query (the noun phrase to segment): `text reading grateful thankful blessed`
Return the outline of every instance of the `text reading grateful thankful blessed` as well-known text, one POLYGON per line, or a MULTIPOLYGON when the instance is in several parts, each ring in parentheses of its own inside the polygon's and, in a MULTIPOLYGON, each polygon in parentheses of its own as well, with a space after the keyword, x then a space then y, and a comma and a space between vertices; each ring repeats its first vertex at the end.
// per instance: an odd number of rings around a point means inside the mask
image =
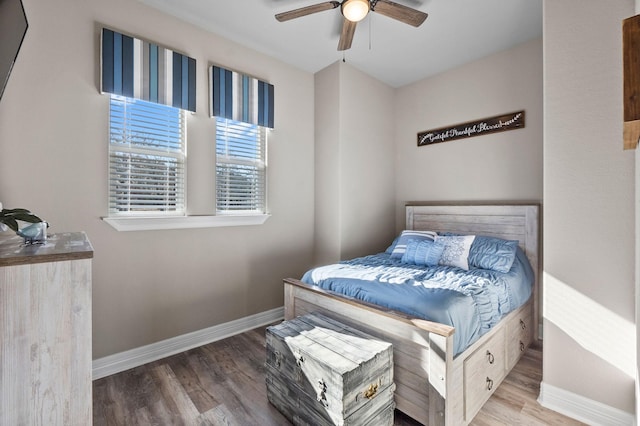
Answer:
POLYGON ((525 115, 524 111, 521 111, 513 113, 507 114, 447 127, 425 131, 418 133, 417 138, 418 146, 421 146, 475 136, 491 133, 516 129, 525 127, 525 115))

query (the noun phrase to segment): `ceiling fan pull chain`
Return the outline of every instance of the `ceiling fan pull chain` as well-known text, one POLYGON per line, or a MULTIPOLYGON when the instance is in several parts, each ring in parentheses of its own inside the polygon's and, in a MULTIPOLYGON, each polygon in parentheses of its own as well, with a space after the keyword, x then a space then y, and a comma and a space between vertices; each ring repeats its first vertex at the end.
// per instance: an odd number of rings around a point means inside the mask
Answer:
POLYGON ((372 17, 370 13, 368 20, 369 32, 369 50, 371 50, 372 44, 372 17))
POLYGON ((343 56, 342 60, 344 64, 346 62, 345 57, 345 51, 342 51, 343 55, 343 56))

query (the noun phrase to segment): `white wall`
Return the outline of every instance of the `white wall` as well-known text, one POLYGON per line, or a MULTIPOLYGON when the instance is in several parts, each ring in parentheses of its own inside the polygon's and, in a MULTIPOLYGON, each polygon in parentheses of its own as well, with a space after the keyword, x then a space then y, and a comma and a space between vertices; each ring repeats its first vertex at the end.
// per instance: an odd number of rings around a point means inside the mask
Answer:
POLYGON ((395 106, 396 181, 397 230, 404 226, 404 204, 409 201, 476 201, 480 202, 521 201, 542 203, 542 42, 539 38, 397 90, 395 106), (526 117, 525 128, 418 147, 417 132, 512 112, 524 109, 526 117))
POLYGON ((86 230, 95 248, 93 275, 93 356, 97 358, 282 306, 282 277, 300 275, 313 263, 314 76, 174 19, 132 0, 63 0, 54 1, 23 0, 30 26, 0 105, 0 198, 6 207, 27 207, 51 223, 50 232, 86 230), (169 231, 117 232, 99 218, 107 214, 108 96, 99 94, 99 32, 103 25, 185 52, 197 60, 197 113, 188 115, 188 207, 190 214, 213 214, 214 210, 214 122, 208 116, 207 66, 210 61, 263 79, 275 85, 276 130, 269 135, 269 207, 272 217, 262 226, 169 231))
POLYGON ((316 74, 316 182, 316 262, 323 263, 350 258, 384 250, 393 239, 394 215, 394 186, 395 180, 393 130, 393 108, 394 90, 388 86, 343 62, 336 62, 316 74))
POLYGON ((545 290, 543 384, 627 413, 634 413, 635 344, 634 304, 634 153, 622 150, 622 56, 621 21, 633 13, 633 0, 603 2, 595 0, 550 0, 544 2, 544 73, 545 77, 544 192, 544 283, 545 290))

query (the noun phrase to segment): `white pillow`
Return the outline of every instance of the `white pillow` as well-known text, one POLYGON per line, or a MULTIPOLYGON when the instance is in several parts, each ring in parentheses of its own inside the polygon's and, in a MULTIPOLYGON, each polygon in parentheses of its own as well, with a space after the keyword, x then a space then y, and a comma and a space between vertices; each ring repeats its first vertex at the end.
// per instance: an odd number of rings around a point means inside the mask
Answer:
POLYGON ((475 235, 469 235, 467 236, 437 236, 435 241, 444 244, 445 247, 439 262, 440 265, 455 266, 469 271, 468 259, 471 246, 475 238, 475 235))

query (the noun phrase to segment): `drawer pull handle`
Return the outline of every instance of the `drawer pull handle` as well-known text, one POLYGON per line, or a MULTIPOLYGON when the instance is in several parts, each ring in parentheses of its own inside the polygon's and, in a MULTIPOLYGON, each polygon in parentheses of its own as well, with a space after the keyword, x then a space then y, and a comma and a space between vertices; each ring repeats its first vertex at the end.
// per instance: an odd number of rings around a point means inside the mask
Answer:
POLYGON ((493 387, 493 380, 488 377, 486 378, 486 382, 487 390, 490 391, 491 391, 493 387))
POLYGON ((327 386, 323 379, 318 380, 317 397, 317 401, 321 403, 324 407, 328 407, 328 404, 326 396, 327 386))
POLYGON ((520 321, 520 325, 522 330, 525 330, 526 328, 526 324, 521 318, 520 321))
POLYGON ((486 356, 487 354, 487 359, 489 363, 489 364, 493 364, 495 360, 494 355, 488 350, 487 349, 486 356))
POLYGON ((525 350, 525 345, 521 340, 519 344, 520 350, 522 352, 526 351, 525 350))
POLYGON ((364 395, 367 399, 371 399, 376 395, 378 388, 378 384, 371 384, 368 388, 364 393, 364 395))

